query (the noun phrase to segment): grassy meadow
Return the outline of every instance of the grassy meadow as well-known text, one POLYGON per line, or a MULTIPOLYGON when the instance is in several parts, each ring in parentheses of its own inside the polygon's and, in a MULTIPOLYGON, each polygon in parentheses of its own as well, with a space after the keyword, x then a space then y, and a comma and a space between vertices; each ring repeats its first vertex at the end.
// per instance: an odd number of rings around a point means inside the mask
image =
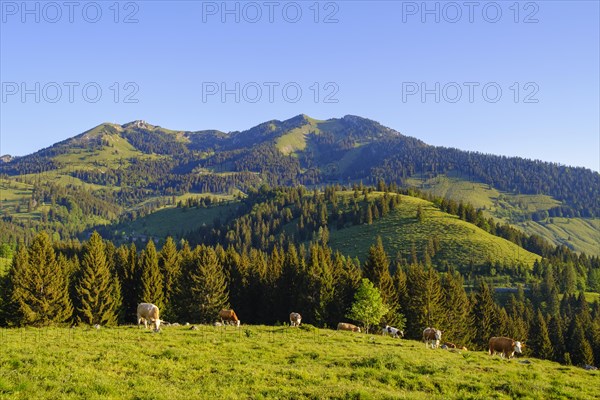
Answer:
POLYGON ((600 373, 524 357, 508 361, 479 352, 464 352, 426 349, 421 342, 325 329, 254 326, 227 327, 198 326, 198 331, 186 326, 166 327, 158 334, 132 326, 114 328, 28 328, 0 330, 0 399, 163 399, 236 398, 389 399, 497 399, 512 398, 535 399, 596 399, 600 385, 600 373))
POLYGON ((529 235, 534 234, 539 235, 555 245, 566 245, 576 252, 584 252, 590 255, 600 255, 600 218, 549 218, 543 221, 523 220, 525 215, 541 210, 548 210, 561 204, 561 202, 546 195, 523 195, 501 192, 485 184, 472 181, 469 176, 439 176, 434 178, 421 180, 416 178, 410 179, 409 183, 427 192, 439 197, 447 197, 464 201, 471 204, 476 208, 482 208, 487 216, 493 217, 498 221, 510 223, 529 235))

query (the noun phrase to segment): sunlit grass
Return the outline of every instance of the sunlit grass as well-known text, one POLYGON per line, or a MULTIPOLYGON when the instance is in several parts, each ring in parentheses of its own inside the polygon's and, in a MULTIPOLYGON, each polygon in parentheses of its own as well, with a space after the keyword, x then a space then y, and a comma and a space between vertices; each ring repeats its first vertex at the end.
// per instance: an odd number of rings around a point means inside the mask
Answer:
POLYGON ((198 330, 181 327, 165 327, 159 335, 134 327, 98 328, 0 329, 0 398, 115 398, 135 399, 258 398, 395 398, 418 399, 475 398, 565 398, 579 399, 594 398, 600 383, 600 374, 536 359, 506 361, 480 352, 456 352, 426 349, 420 342, 324 329, 253 326, 227 327, 199 326, 198 330))

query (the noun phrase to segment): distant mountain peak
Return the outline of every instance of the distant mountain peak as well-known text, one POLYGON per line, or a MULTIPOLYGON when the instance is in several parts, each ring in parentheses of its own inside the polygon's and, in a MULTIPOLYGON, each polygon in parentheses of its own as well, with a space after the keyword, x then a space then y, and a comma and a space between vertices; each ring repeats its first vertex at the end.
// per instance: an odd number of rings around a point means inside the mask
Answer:
POLYGON ((146 121, 142 120, 137 120, 130 122, 123 125, 121 126, 126 129, 129 128, 148 129, 152 129, 153 125, 147 123, 146 121))

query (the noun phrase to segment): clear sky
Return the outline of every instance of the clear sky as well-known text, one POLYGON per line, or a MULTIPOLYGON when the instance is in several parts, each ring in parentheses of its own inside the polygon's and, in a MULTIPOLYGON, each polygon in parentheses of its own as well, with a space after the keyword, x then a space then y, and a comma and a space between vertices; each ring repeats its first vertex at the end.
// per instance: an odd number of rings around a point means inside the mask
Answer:
POLYGON ((168 128, 187 130, 218 129, 225 131, 246 129, 270 119, 287 119, 302 112, 320 120, 350 114, 364 116, 431 144, 490 153, 531 158, 600 170, 599 1, 456 1, 295 1, 217 2, 203 1, 82 1, 1 1, 0 68, 2 86, 0 152, 22 156, 84 131, 103 122, 124 123, 139 119, 168 128))

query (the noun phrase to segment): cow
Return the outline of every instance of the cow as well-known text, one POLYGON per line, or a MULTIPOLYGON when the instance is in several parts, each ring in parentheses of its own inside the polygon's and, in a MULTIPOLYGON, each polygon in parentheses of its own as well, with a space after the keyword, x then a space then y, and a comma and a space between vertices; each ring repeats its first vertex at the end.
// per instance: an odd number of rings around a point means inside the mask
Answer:
POLYGON ((301 318, 302 318, 300 314, 295 312, 291 312, 289 316, 290 320, 290 326, 293 327, 297 327, 299 326, 301 322, 301 318))
POLYGON ((228 311, 224 309, 219 312, 219 316, 221 319, 222 324, 228 323, 234 325, 237 327, 241 326, 240 325, 240 321, 234 311, 234 310, 229 309, 228 311))
POLYGON ((496 353, 500 353, 501 357, 511 359, 509 358, 513 357, 515 352, 522 353, 522 348, 524 346, 521 342, 505 337, 492 337, 489 341, 489 355, 493 355, 496 353))
POLYGON ((442 331, 439 330, 434 328, 428 327, 423 332, 423 340, 426 345, 426 349, 430 344, 432 349, 435 348, 439 347, 440 341, 441 341, 442 331))
POLYGON ((444 349, 456 349, 457 347, 458 346, 453 343, 449 342, 446 342, 442 344, 441 348, 444 349))
POLYGON ((385 337, 385 335, 389 334, 394 338, 400 338, 404 336, 404 332, 403 331, 393 327, 387 325, 382 329, 382 333, 385 337))
POLYGON ((161 320, 159 318, 159 309, 156 305, 148 303, 140 303, 137 308, 137 312, 138 326, 143 322, 146 329, 148 328, 148 322, 154 323, 154 331, 159 333, 161 320))
POLYGON ((343 330, 347 331, 358 332, 360 333, 361 331, 360 327, 358 327, 354 325, 353 324, 340 322, 339 324, 338 322, 337 329, 339 330, 343 330))

